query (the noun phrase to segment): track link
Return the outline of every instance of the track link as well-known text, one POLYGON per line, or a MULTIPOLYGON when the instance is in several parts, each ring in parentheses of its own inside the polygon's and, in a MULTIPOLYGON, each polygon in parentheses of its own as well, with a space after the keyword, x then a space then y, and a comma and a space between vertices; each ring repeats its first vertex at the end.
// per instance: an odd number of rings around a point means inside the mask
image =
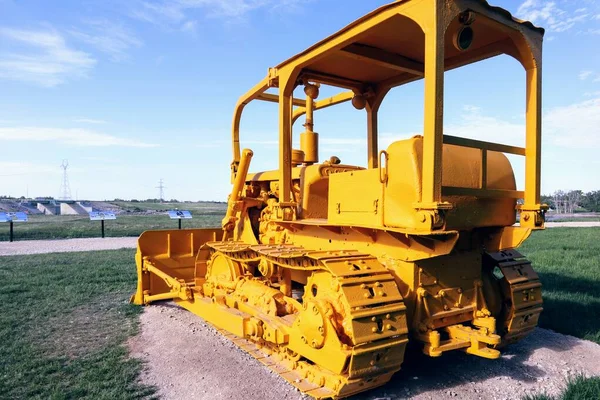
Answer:
POLYGON ((532 267, 530 262, 516 250, 506 250, 498 253, 486 253, 493 264, 493 274, 500 286, 502 297, 502 310, 497 323, 497 329, 502 338, 501 346, 515 343, 533 331, 538 324, 540 314, 543 310, 542 287, 539 277, 532 267))
POLYGON ((281 269, 299 269, 312 272, 305 287, 301 309, 297 314, 283 317, 291 326, 289 342, 285 344, 276 344, 260 338, 240 337, 220 328, 223 334, 242 349, 246 351, 301 391, 315 398, 342 398, 383 385, 400 369, 408 339, 406 309, 393 277, 375 257, 355 251, 311 251, 292 245, 252 245, 231 242, 212 242, 205 244, 211 255, 218 252, 237 262, 249 263, 267 260, 281 269), (346 355, 345 362, 337 369, 321 363, 323 356, 320 351, 346 355), (323 321, 319 321, 321 311, 323 315, 323 321), (339 348, 334 347, 337 340, 339 348))

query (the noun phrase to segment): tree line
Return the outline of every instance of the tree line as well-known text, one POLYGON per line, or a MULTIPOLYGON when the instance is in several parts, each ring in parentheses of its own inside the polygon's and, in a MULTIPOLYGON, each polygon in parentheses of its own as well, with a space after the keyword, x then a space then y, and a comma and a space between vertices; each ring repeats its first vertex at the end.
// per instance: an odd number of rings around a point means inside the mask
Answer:
POLYGON ((600 190, 592 191, 585 193, 581 190, 577 190, 565 191, 559 190, 549 195, 545 195, 541 196, 541 202, 547 204, 551 210, 557 213, 572 213, 578 211, 600 212, 600 190))

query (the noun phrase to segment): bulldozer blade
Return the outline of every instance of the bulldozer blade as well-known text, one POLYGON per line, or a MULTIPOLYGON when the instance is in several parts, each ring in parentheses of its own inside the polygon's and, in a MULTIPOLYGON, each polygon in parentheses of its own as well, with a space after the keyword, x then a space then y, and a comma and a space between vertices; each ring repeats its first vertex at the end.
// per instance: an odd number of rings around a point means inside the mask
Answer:
POLYGON ((131 302, 138 305, 148 304, 153 301, 170 299, 186 296, 188 286, 193 286, 195 274, 195 259, 200 248, 207 242, 219 241, 222 236, 222 228, 208 228, 206 229, 169 230, 145 231, 138 239, 136 258, 136 266, 138 278, 136 292, 131 298, 131 302))

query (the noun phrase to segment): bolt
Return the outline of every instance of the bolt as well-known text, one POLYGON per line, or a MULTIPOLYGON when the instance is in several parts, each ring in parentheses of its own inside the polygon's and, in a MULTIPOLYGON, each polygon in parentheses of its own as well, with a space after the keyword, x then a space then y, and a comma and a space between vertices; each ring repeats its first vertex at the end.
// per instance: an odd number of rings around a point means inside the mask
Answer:
POLYGON ((368 293, 364 293, 364 297, 366 298, 370 298, 372 296, 368 293))
POLYGON ((392 330, 392 325, 391 324, 387 324, 386 327, 387 330, 392 330))
POLYGON ((376 320, 376 317, 373 316, 371 319, 372 322, 376 322, 377 318, 376 320))
POLYGON ((373 333, 374 333, 378 332, 378 329, 376 327, 372 327, 372 329, 371 329, 373 333))
POLYGON ((364 284, 364 283, 360 285, 361 289, 365 289, 367 287, 366 284, 364 284))
POLYGON ((391 314, 387 313, 389 314, 386 314, 385 318, 387 319, 391 319, 391 314))

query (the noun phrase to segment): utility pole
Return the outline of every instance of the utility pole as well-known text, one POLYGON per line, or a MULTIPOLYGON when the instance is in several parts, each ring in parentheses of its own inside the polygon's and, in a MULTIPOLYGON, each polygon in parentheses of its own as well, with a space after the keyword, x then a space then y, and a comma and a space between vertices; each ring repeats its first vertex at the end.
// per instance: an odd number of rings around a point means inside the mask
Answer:
POLYGON ((60 188, 60 192, 59 199, 62 200, 70 200, 71 198, 71 191, 68 178, 67 169, 69 165, 68 160, 65 159, 64 158, 60 167, 63 169, 63 176, 60 188))
POLYGON ((159 189, 159 198, 161 203, 164 202, 164 189, 166 188, 164 185, 162 177, 159 181, 159 186, 155 187, 158 189, 159 189))

